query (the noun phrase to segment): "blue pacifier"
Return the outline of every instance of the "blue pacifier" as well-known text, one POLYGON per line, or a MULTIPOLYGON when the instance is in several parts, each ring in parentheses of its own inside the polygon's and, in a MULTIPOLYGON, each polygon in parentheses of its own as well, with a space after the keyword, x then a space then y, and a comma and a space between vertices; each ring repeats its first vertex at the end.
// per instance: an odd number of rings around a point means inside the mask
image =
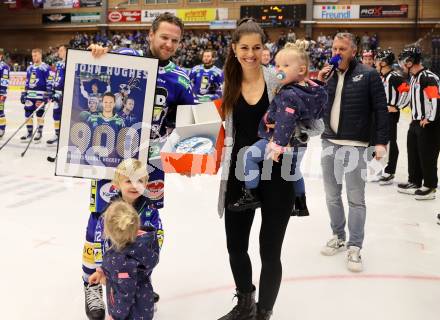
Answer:
POLYGON ((278 80, 282 80, 286 79, 286 73, 282 71, 278 71, 276 74, 276 76, 278 80))

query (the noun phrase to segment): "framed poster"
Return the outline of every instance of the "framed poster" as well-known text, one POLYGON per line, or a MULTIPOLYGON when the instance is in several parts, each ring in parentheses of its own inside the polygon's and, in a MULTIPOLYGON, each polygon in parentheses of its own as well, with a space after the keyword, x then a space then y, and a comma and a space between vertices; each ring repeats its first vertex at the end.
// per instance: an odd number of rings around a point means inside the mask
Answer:
POLYGON ((96 179, 113 179, 115 169, 122 160, 128 158, 135 158, 147 162, 158 65, 157 59, 139 57, 108 53, 98 59, 93 57, 89 51, 77 50, 68 50, 66 62, 66 69, 60 133, 55 175, 96 179))

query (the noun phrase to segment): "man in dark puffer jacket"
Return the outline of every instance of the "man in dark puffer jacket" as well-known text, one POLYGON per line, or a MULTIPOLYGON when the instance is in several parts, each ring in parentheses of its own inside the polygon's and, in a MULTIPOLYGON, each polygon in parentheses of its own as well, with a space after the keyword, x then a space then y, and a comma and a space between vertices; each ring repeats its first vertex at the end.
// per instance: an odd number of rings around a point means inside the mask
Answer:
POLYGON ((360 252, 364 238, 364 228, 366 217, 365 194, 365 183, 369 141, 375 141, 375 156, 377 160, 384 156, 388 139, 388 129, 389 123, 385 91, 379 75, 376 70, 358 63, 355 58, 356 50, 356 44, 355 37, 349 33, 339 33, 335 36, 332 48, 333 56, 340 55, 342 59, 337 69, 333 71, 331 66, 324 67, 319 73, 318 80, 328 79, 327 84, 329 99, 329 105, 324 116, 325 130, 322 136, 323 153, 321 158, 322 163, 324 186, 326 194, 326 201, 330 216, 333 238, 320 250, 323 255, 330 256, 344 250, 348 246, 347 266, 350 271, 357 272, 362 271, 362 262, 360 252), (346 220, 341 195, 343 177, 345 176, 347 195, 349 206, 348 220, 349 238, 346 245, 346 234, 345 230, 346 220))

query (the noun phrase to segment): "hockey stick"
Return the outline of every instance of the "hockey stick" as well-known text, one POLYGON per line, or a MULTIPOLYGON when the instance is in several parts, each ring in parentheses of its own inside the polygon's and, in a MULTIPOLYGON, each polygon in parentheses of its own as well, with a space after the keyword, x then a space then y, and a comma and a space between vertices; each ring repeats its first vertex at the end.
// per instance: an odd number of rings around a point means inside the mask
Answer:
POLYGON ((35 113, 46 105, 48 103, 44 103, 38 107, 31 113, 29 117, 27 117, 23 124, 21 124, 11 136, 0 146, 0 150, 4 148, 3 147, 7 145, 7 144, 20 130, 25 124, 26 126, 27 121, 32 118, 35 113))
MULTIPOLYGON (((21 154, 21 157, 24 157, 34 138, 39 128, 38 122, 36 128, 32 134, 32 135, 25 149, 21 154)), ((45 119, 44 118, 44 117, 49 108, 50 105, 48 105, 48 106, 45 110, 41 118, 45 119)))

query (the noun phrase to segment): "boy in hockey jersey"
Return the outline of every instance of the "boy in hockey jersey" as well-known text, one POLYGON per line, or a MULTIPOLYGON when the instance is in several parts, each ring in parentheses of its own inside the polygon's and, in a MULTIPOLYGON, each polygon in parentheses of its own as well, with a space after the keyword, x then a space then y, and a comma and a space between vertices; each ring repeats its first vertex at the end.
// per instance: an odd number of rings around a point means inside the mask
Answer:
POLYGON ((0 139, 2 138, 5 133, 6 127, 6 120, 4 111, 5 103, 7 97, 7 93, 9 82, 9 75, 10 69, 8 65, 3 61, 3 57, 4 51, 0 47, 0 139))
POLYGON ((65 63, 67 52, 67 45, 61 45, 58 49, 58 55, 61 60, 57 62, 56 67, 55 75, 53 81, 53 89, 51 97, 53 104, 53 116, 55 135, 53 138, 46 141, 46 144, 50 146, 56 146, 59 138, 60 128, 60 124, 62 108, 62 101, 64 85, 65 77, 65 63))
POLYGON ((388 163, 379 181, 379 185, 388 185, 393 183, 399 152, 397 141, 397 126, 400 116, 400 110, 406 106, 402 104, 406 99, 409 89, 409 85, 400 74, 394 71, 392 67, 395 61, 395 55, 391 50, 387 49, 378 52, 375 59, 376 70, 380 73, 385 90, 389 115, 390 129, 389 133, 390 143, 388 161, 388 163))
MULTIPOLYGON (((164 233, 158 210, 154 208, 150 199, 143 195, 145 191, 148 176, 146 167, 141 161, 133 159, 126 159, 120 163, 116 169, 115 175, 112 184, 119 192, 111 197, 110 203, 117 201, 123 201, 133 206, 139 217, 141 226, 150 227, 154 228, 156 233, 155 237, 159 248, 162 246, 164 233)), ((102 213, 107 209, 105 209, 100 212, 90 217, 90 220, 95 220, 94 226, 94 230, 88 230, 93 238, 93 243, 95 262, 95 268, 99 267, 102 263, 102 258, 111 243, 106 243, 103 234, 105 234, 105 227, 102 213)), ((90 273, 84 273, 85 286, 89 282, 90 273)), ((91 277, 96 277, 96 269, 91 277)), ((101 288, 96 288, 100 294, 101 288)))
POLYGON ((159 247, 156 236, 156 230, 151 227, 141 227, 139 217, 133 206, 124 201, 115 201, 105 210, 104 219, 105 237, 111 244, 108 250, 103 257, 102 269, 98 269, 89 279, 91 284, 102 283, 106 285, 108 312, 112 320, 123 320, 140 319, 149 320, 153 318, 154 312, 154 295, 150 276, 153 269, 157 264, 159 259, 159 247))
POLYGON ((218 99, 222 97, 223 74, 222 70, 215 66, 214 65, 214 52, 211 50, 204 50, 202 57, 202 65, 198 65, 193 68, 190 73, 190 78, 195 96, 199 103, 200 102, 212 101, 218 99))
MULTIPOLYGON (((31 139, 33 130, 33 119, 29 117, 36 109, 49 100, 52 89, 50 77, 50 67, 42 61, 42 50, 38 48, 32 50, 32 57, 33 63, 27 70, 25 90, 21 95, 20 103, 24 104, 25 113, 25 117, 29 118, 26 127, 28 133, 20 138, 22 142, 26 142, 31 139)), ((44 123, 43 113, 44 115, 44 106, 36 112, 38 127, 34 140, 37 143, 41 142, 44 123)))
MULTIPOLYGON (((171 60, 177 49, 183 33, 183 24, 180 19, 169 13, 165 13, 158 16, 153 22, 149 35, 149 48, 144 56, 159 59, 159 70, 157 79, 154 112, 160 116, 152 118, 152 128, 150 136, 150 143, 151 149, 159 147, 166 137, 174 128, 177 105, 194 104, 194 97, 190 81, 184 70, 175 65, 171 60)), ((94 241, 92 235, 97 222, 98 212, 102 211, 106 204, 106 200, 101 195, 98 189, 92 189, 93 202, 90 217, 87 228, 83 260, 83 270, 85 275, 94 273, 95 258, 89 253, 94 241)), ((163 171, 152 164, 149 159, 149 180, 147 184, 147 194, 154 208, 158 209, 163 207, 164 181, 165 176, 163 171)), ((102 288, 98 285, 90 287, 85 286, 86 310, 89 319, 96 320, 104 319, 105 313, 104 307, 97 297, 102 292, 102 288)), ((96 45, 89 46, 93 55, 98 56, 106 53, 109 49, 96 45)), ((139 56, 139 52, 130 48, 119 48, 116 53, 139 56)), ((105 186, 108 181, 102 180, 91 182, 98 186, 105 186)), ((83 280, 87 285, 87 276, 83 280)), ((154 301, 158 301, 157 295, 154 301)))
POLYGON ((438 76, 429 70, 425 69, 422 63, 422 53, 420 47, 412 46, 403 50, 399 56, 399 63, 403 70, 411 76, 409 88, 409 93, 406 100, 403 104, 410 104, 412 112, 412 121, 409 127, 407 137, 408 167, 408 183, 404 183, 398 184, 398 192, 407 194, 414 195, 416 200, 430 200, 435 199, 436 189, 438 184, 437 165, 440 148, 440 111, 438 110, 440 99, 440 80, 438 76))

